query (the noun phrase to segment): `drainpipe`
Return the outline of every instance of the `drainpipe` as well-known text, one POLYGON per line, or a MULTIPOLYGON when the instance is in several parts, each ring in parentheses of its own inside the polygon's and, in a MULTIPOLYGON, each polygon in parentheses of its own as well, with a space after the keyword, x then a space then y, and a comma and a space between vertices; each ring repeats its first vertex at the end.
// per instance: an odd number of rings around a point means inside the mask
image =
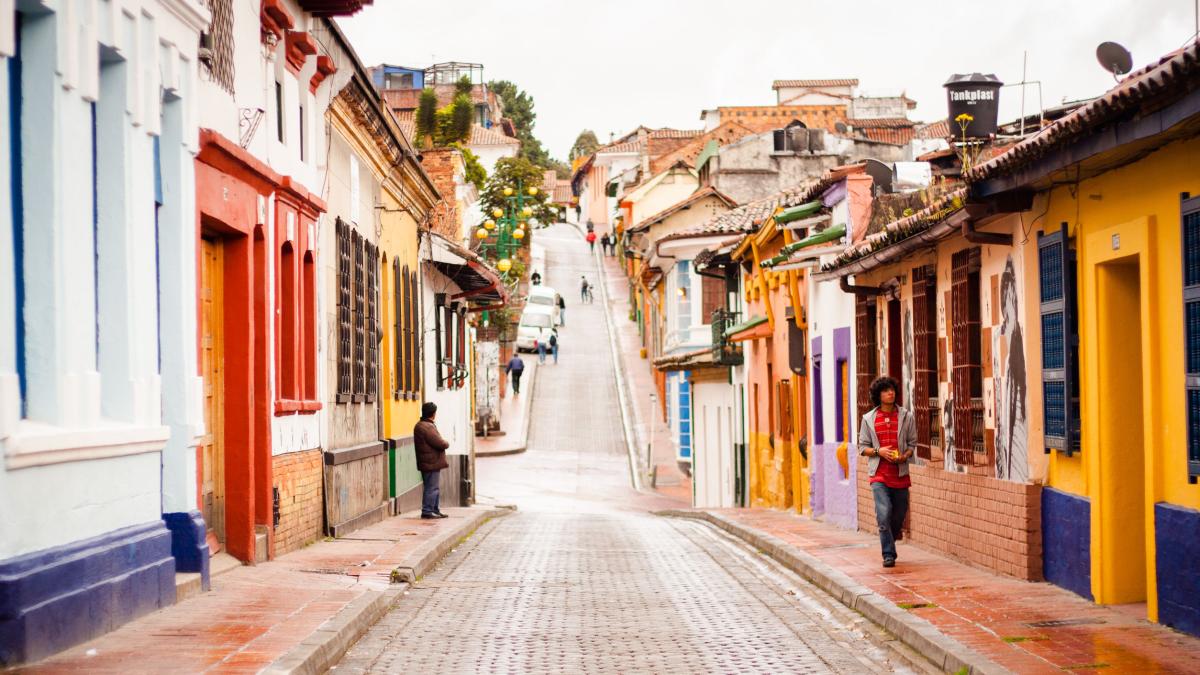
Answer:
POLYGON ((848 276, 843 276, 839 278, 839 287, 843 292, 860 296, 878 296, 885 293, 886 289, 876 286, 854 285, 849 284, 848 280, 848 276))

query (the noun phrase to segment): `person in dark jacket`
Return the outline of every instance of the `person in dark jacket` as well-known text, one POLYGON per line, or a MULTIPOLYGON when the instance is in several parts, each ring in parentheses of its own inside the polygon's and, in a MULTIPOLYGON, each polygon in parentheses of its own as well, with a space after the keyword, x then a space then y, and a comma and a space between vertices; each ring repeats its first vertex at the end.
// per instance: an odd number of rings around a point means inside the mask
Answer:
POLYGON ((514 352, 513 356, 508 363, 506 367, 506 372, 511 376, 514 394, 519 394, 520 382, 520 378, 523 373, 524 368, 524 364, 518 353, 514 352))
POLYGON ((426 519, 447 518, 448 516, 440 512, 439 503, 440 492, 439 481, 440 470, 448 468, 446 452, 450 444, 441 435, 434 424, 438 406, 432 402, 425 402, 422 407, 422 416, 414 428, 414 444, 418 468, 422 474, 423 484, 423 494, 421 518, 426 519))
POLYGON ((562 296, 558 294, 557 301, 557 305, 559 309, 559 325, 565 327, 565 302, 562 296))

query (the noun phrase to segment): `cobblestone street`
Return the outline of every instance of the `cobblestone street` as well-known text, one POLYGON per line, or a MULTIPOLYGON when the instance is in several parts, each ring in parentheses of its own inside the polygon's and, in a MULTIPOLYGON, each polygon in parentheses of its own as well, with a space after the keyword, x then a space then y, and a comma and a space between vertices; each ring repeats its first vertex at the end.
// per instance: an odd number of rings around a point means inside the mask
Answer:
POLYGON ((533 395, 535 414, 527 453, 479 461, 481 499, 517 505, 518 512, 487 524, 447 558, 442 566, 415 585, 406 597, 347 653, 335 672, 868 672, 903 670, 908 664, 896 656, 882 631, 808 584, 704 524, 654 516, 647 511, 671 505, 668 499, 638 494, 631 489, 600 296, 592 306, 575 303, 581 273, 597 284, 595 265, 574 231, 560 225, 539 238, 548 248, 549 280, 569 301, 560 364, 542 369, 533 395))

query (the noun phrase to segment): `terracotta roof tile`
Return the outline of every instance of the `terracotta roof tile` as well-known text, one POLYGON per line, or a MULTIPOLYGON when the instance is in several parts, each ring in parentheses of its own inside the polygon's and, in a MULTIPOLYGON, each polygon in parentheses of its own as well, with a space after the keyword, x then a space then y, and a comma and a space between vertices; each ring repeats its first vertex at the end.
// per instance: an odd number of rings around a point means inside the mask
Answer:
POLYGON ((915 137, 921 139, 933 139, 946 138, 951 136, 949 122, 945 118, 937 121, 926 124, 918 124, 915 130, 915 137))
POLYGON ((1055 149, 1085 135, 1091 130, 1131 114, 1144 104, 1163 105, 1165 98, 1174 98, 1196 89, 1200 80, 1200 39, 1182 48, 1166 54, 1155 62, 1126 76, 1119 84, 1102 95, 1042 129, 1031 137, 1016 144, 1003 154, 981 163, 964 172, 964 177, 969 183, 1007 174, 1031 163, 1055 149))
POLYGON ((803 87, 831 87, 858 86, 859 81, 856 77, 849 79, 813 79, 791 80, 776 80, 773 82, 772 89, 803 87))
POLYGON ((495 128, 486 128, 478 124, 473 124, 471 137, 469 141, 469 145, 520 145, 520 141, 516 139, 503 134, 495 128))
POLYGON ((683 130, 667 128, 661 128, 649 132, 648 136, 652 138, 692 138, 703 134, 705 130, 683 130))
POLYGON ((847 118, 845 123, 857 128, 893 128, 914 127, 916 123, 906 118, 847 118))

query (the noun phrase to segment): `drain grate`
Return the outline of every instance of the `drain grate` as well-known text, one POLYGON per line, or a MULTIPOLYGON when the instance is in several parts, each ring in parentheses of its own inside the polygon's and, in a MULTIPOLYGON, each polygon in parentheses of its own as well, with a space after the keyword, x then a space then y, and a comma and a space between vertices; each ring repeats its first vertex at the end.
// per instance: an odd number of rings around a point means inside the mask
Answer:
POLYGON ((1065 627, 1083 625, 1094 625, 1107 623, 1104 620, 1092 618, 1078 618, 1072 619, 1051 620, 1026 623, 1025 626, 1036 628, 1050 628, 1065 627))

